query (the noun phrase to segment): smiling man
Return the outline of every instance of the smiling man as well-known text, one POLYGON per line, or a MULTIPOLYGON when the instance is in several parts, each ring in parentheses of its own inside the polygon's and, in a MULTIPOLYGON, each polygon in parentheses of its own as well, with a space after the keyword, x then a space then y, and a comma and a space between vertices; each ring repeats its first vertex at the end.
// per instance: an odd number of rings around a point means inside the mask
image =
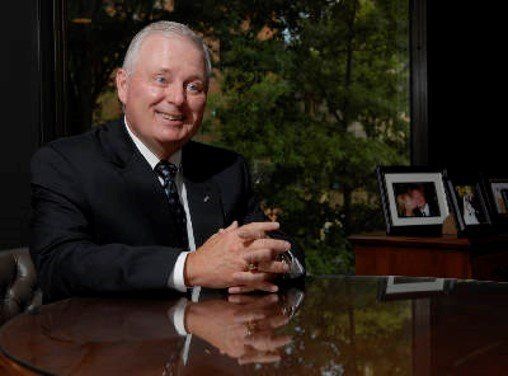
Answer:
POLYGON ((206 104, 209 70, 204 50, 194 43, 191 36, 169 35, 161 33, 148 34, 151 28, 142 32, 133 40, 131 48, 126 56, 124 66, 117 74, 118 97, 124 105, 126 118, 130 129, 147 147, 161 159, 168 158, 180 149, 199 129, 206 104))
POLYGON ((279 224, 267 221, 251 189, 250 178, 245 160, 234 152, 190 141, 200 127, 206 103, 211 66, 208 49, 199 36, 182 24, 162 21, 147 26, 133 38, 116 78, 118 96, 123 105, 124 117, 117 122, 95 128, 85 134, 52 142, 39 150, 32 160, 32 232, 31 251, 46 302, 71 296, 157 291, 186 291, 192 287, 227 288, 230 293, 241 293, 255 290, 276 291, 279 278, 299 277, 304 274, 304 255, 279 231, 279 224))

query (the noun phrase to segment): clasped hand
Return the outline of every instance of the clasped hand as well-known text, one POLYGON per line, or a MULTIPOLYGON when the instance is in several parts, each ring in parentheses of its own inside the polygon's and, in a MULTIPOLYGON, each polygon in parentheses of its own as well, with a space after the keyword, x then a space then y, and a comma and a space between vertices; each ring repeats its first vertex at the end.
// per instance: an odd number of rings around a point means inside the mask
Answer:
POLYGON ((188 332, 196 335, 216 347, 221 353, 238 360, 238 364, 275 362, 281 360, 281 348, 291 343, 291 337, 278 332, 278 328, 284 327, 290 320, 283 308, 283 304, 275 293, 262 296, 230 295, 228 301, 216 300, 211 300, 195 303, 189 303, 186 309, 185 320, 185 326, 188 332))
POLYGON ((289 272, 289 267, 286 263, 278 261, 277 257, 290 249, 291 245, 288 241, 268 238, 267 233, 278 229, 280 225, 276 222, 254 222, 239 227, 236 221, 227 228, 221 230, 208 239, 200 248, 188 255, 185 267, 185 281, 187 286, 201 286, 211 288, 228 288, 229 293, 243 293, 255 290, 273 292, 277 291, 277 286, 271 282, 278 275, 289 272))

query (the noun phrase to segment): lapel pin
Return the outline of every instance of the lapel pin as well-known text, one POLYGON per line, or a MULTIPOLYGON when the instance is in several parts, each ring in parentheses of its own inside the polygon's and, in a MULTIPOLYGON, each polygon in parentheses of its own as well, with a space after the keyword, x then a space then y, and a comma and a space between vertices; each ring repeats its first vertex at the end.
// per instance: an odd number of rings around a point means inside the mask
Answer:
POLYGON ((209 201, 210 199, 210 198, 207 194, 204 198, 204 201, 205 203, 209 201))

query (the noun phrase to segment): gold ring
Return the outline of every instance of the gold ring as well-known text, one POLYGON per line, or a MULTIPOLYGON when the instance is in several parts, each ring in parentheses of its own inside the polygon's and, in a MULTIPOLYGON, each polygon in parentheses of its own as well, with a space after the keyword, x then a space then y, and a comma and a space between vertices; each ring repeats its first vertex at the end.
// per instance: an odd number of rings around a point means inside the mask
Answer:
POLYGON ((245 323, 245 327, 247 332, 247 336, 250 336, 256 331, 257 327, 256 323, 252 321, 247 321, 249 322, 245 323))
POLYGON ((253 334, 252 333, 251 329, 247 326, 245 327, 246 331, 246 336, 249 337, 253 334))
POLYGON ((257 271, 258 268, 256 264, 254 263, 249 263, 247 266, 247 271, 253 272, 257 271))

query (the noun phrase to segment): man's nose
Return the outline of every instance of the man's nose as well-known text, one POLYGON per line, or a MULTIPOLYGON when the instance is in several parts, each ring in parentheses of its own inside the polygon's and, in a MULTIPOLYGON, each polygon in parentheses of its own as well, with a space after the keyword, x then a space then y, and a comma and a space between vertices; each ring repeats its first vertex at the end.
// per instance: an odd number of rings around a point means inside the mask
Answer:
POLYGON ((183 85, 174 84, 176 85, 171 85, 167 88, 166 95, 166 100, 176 106, 180 106, 186 101, 185 92, 183 85))

